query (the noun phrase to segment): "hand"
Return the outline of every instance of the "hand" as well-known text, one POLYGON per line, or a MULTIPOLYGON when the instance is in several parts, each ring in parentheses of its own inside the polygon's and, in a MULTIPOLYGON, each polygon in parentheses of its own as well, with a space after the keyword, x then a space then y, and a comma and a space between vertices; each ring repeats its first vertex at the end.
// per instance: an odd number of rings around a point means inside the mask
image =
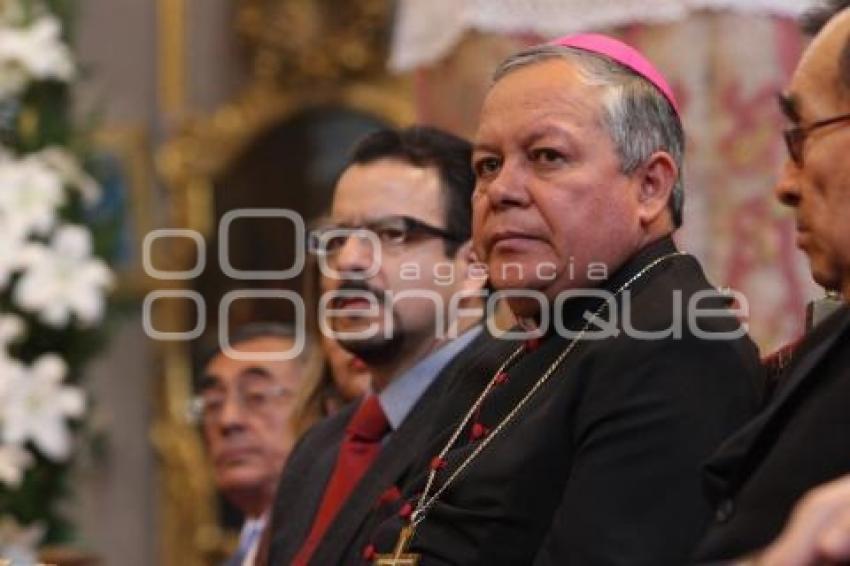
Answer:
POLYGON ((796 506, 782 534, 753 561, 757 566, 813 566, 850 563, 850 475, 818 487, 808 492, 796 506))

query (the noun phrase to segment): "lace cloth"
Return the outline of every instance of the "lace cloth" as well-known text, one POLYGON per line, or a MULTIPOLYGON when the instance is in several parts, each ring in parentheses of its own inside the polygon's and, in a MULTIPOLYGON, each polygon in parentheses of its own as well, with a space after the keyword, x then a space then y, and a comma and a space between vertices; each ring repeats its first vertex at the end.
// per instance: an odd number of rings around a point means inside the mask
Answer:
POLYGON ((580 31, 599 30, 634 23, 654 23, 679 20, 696 10, 708 9, 792 16, 797 16, 814 2, 810 0, 399 0, 389 65, 394 71, 405 71, 436 62, 450 52, 467 30, 503 34, 532 34, 547 38, 580 31))

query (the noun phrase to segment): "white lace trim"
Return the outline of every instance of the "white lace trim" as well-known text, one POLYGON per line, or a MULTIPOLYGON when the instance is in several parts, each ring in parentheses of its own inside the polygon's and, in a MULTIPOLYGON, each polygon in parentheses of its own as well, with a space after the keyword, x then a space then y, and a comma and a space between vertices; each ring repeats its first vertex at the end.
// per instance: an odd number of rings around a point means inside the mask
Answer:
POLYGON ((604 29, 637 22, 654 23, 678 20, 699 9, 731 10, 741 12, 796 16, 812 4, 812 0, 399 0, 389 67, 396 71, 405 71, 437 61, 449 53, 467 30, 504 34, 533 33, 547 38, 582 31, 604 29))

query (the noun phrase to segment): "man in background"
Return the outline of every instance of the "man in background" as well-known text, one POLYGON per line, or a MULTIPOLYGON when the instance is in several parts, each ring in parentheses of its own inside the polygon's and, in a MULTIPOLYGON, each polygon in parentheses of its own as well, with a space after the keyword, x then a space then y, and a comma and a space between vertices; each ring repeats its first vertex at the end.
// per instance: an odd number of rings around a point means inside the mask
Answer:
POLYGON ((251 564, 272 503, 279 476, 295 440, 290 420, 293 399, 301 384, 304 367, 301 355, 289 360, 271 361, 260 359, 272 355, 282 357, 294 347, 293 329, 284 325, 273 323, 254 323, 242 327, 230 337, 230 346, 239 353, 236 357, 227 356, 220 345, 206 357, 199 380, 195 408, 212 466, 216 485, 226 499, 242 513, 245 519, 237 551, 226 561, 226 566, 239 566, 251 564))
POLYGON ((480 312, 461 321, 461 310, 484 284, 484 278, 475 278, 470 270, 471 196, 474 180, 470 166, 471 146, 467 141, 430 127, 379 131, 361 140, 337 183, 328 219, 310 235, 311 251, 318 254, 335 277, 324 276, 325 292, 318 315, 342 346, 363 360, 371 372, 371 391, 365 397, 311 428, 299 442, 282 478, 274 508, 268 564, 350 564, 360 559, 370 522, 399 499, 398 487, 421 450, 421 437, 430 424, 430 412, 444 382, 464 374, 456 357, 461 352, 473 359, 480 333, 480 312))
POLYGON ((707 465, 708 484, 715 500, 716 518, 696 554, 699 561, 735 560, 746 555, 757 563, 774 565, 819 564, 835 558, 815 543, 805 547, 809 554, 799 561, 785 554, 801 540, 813 543, 827 530, 842 527, 840 508, 845 507, 844 529, 850 528, 846 511, 850 498, 837 485, 813 491, 816 495, 805 497, 807 493, 850 472, 850 449, 846 438, 850 427, 850 294, 850 92, 850 1, 830 0, 807 15, 804 28, 816 36, 805 51, 786 91, 780 97, 781 108, 791 126, 784 132, 789 154, 775 191, 779 201, 793 209, 797 220, 797 244, 808 256, 814 280, 824 288, 839 293, 844 304, 810 331, 797 349, 765 411, 727 441, 707 465), (790 519, 790 532, 762 556, 761 551, 777 537, 790 519), (801 511, 791 515, 796 504, 801 511))

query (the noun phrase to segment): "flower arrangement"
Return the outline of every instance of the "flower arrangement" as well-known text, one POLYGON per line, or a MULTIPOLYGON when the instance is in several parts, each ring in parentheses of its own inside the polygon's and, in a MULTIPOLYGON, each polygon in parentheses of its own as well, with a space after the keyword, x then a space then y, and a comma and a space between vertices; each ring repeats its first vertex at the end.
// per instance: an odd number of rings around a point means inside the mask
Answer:
POLYGON ((0 560, 34 561, 34 546, 48 542, 68 542, 72 532, 56 509, 68 490, 67 477, 90 404, 80 384, 82 368, 100 345, 108 292, 115 276, 102 258, 108 247, 90 210, 99 198, 100 186, 88 172, 92 167, 85 139, 72 125, 70 87, 78 72, 68 41, 69 0, 0 0, 0 527, 0 560))

